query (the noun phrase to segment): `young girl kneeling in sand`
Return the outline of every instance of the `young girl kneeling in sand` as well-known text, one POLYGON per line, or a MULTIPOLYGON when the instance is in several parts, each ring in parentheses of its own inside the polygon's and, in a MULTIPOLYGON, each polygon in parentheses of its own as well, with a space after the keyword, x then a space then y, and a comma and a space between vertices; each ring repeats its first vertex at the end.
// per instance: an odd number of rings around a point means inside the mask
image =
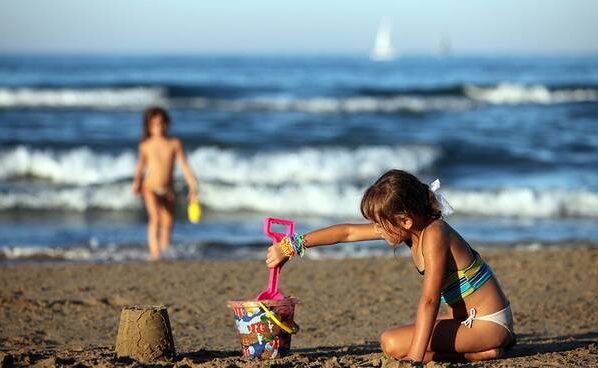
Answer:
POLYGON ((143 122, 144 133, 139 148, 139 156, 135 171, 132 187, 133 193, 143 196, 148 216, 148 229, 147 234, 150 253, 150 260, 159 260, 161 252, 167 252, 170 245, 171 235, 173 225, 175 196, 173 181, 173 176, 175 160, 178 160, 189 188, 188 200, 195 200, 197 193, 197 183, 187 162, 182 143, 179 139, 167 136, 167 130, 170 124, 170 119, 167 112, 163 109, 158 107, 152 107, 144 111, 143 122))
POLYGON ((492 271, 475 250, 449 225, 441 217, 442 205, 428 186, 409 173, 398 170, 391 170, 378 179, 365 193, 361 202, 361 213, 371 224, 340 224, 317 230, 301 236, 297 235, 286 238, 269 248, 266 260, 268 267, 275 267, 307 248, 338 243, 383 239, 393 248, 403 242, 410 248, 412 259, 418 271, 423 277, 422 291, 417 310, 415 323, 386 330, 381 336, 381 348, 387 355, 416 364, 433 360, 465 360, 474 361, 498 358, 501 349, 515 343, 512 315, 509 302, 492 271), (439 303, 446 303, 449 308, 449 316, 438 317, 439 303))

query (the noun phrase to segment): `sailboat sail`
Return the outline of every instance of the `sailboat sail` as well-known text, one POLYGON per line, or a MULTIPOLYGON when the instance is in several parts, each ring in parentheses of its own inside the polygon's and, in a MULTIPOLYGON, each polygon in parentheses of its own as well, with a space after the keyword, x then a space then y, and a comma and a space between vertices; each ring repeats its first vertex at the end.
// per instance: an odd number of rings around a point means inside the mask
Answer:
POLYGON ((440 43, 439 50, 438 55, 439 53, 439 57, 447 57, 451 55, 452 50, 451 45, 450 38, 446 37, 442 38, 440 43))
POLYGON ((379 61, 384 61, 393 60, 395 57, 395 53, 392 47, 391 42, 391 23, 387 20, 383 20, 380 24, 377 32, 374 47, 371 52, 370 56, 372 60, 379 61))

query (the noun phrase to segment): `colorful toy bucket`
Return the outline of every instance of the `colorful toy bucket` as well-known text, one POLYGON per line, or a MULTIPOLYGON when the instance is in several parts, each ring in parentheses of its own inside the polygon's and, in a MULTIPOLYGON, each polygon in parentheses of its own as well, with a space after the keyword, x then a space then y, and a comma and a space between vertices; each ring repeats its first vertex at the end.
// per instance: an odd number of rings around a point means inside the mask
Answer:
POLYGON ((227 306, 233 310, 236 327, 239 335, 243 356, 264 359, 262 360, 273 359, 287 355, 290 351, 291 341, 291 336, 299 330, 293 319, 295 305, 299 303, 298 299, 291 297, 287 297, 283 300, 241 301, 228 301, 227 306))

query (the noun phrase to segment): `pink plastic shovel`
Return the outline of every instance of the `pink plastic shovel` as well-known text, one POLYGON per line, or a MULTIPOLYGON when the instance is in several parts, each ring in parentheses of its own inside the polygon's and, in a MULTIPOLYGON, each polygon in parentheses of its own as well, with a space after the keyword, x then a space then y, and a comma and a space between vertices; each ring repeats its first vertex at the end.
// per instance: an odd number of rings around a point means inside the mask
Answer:
MULTIPOLYGON (((274 241, 279 242, 283 239, 285 235, 291 235, 294 231, 294 221, 269 217, 264 220, 264 233, 274 241), (276 224, 286 226, 286 232, 284 233, 273 232, 271 228, 272 224, 276 224)), ((284 295, 278 291, 278 280, 281 266, 278 266, 270 270, 269 277, 269 287, 257 295, 256 300, 280 300, 284 299, 284 295)))

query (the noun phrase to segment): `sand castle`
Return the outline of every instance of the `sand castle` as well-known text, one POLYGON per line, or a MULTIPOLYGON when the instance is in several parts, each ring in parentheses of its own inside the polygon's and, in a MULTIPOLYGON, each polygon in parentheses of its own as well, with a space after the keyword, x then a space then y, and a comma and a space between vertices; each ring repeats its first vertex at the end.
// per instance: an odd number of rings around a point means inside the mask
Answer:
POLYGON ((161 361, 171 361, 176 355, 174 342, 168 314, 166 307, 162 306, 152 306, 134 305, 123 308, 120 319, 116 341, 115 351, 118 358, 131 358, 143 363, 161 361))

